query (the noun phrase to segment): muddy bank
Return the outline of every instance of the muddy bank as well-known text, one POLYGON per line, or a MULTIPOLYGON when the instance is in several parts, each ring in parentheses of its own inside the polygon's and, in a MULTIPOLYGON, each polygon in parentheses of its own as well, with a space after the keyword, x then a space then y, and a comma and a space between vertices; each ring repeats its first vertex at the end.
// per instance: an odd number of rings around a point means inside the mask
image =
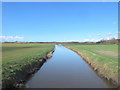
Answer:
POLYGON ((55 49, 53 49, 53 50, 43 57, 42 57, 37 61, 39 62, 35 62, 37 63, 33 66, 30 67, 33 67, 28 70, 23 69, 25 70, 23 70, 21 75, 18 76, 20 76, 19 80, 14 81, 14 84, 12 84, 10 83, 4 86, 2 86, 2 90, 6 89, 5 90, 8 88, 24 88, 25 86, 25 84, 30 77, 41 68, 42 65, 50 58, 51 58, 53 53, 54 53, 55 49), (24 73, 23 74, 23 72, 24 72, 24 73))
MULTIPOLYGON (((86 56, 82 53, 71 48, 69 48, 71 50, 75 52, 83 58, 83 60, 84 60, 92 67, 95 72, 97 72, 98 75, 103 78, 107 80, 111 83, 116 87, 119 87, 120 85, 117 83, 119 82, 112 79, 113 78, 107 77, 104 73, 104 71, 100 70, 100 68, 96 65, 95 64, 95 63, 90 60, 89 57, 86 56)), ((69 47, 65 47, 67 48, 69 47)))

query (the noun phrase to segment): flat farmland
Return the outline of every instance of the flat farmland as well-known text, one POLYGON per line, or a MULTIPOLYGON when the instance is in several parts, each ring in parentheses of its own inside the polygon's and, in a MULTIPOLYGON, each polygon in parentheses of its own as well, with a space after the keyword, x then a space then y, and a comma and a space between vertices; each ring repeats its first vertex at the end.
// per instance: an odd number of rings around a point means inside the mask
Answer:
POLYGON ((52 44, 43 44, 33 43, 35 44, 31 43, 3 43, 2 46, 2 79, 3 87, 8 86, 9 86, 9 84, 13 85, 17 83, 23 79, 25 74, 30 72, 31 68, 32 70, 36 64, 41 61, 41 59, 45 56, 51 51, 54 49, 54 45, 52 44))
POLYGON ((109 80, 112 81, 112 82, 117 84, 118 82, 118 58, 119 60, 118 55, 118 45, 74 45, 64 44, 64 46, 71 49, 76 52, 86 61, 93 67, 96 72, 97 70, 99 74, 103 77, 104 77, 109 80))

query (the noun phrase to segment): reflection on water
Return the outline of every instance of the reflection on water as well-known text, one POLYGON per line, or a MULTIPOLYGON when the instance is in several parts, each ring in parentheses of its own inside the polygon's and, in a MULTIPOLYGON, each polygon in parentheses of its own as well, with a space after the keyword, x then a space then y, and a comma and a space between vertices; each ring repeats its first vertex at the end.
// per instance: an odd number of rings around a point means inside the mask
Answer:
POLYGON ((34 76, 26 83, 26 87, 33 88, 106 88, 111 87, 108 83, 104 81, 99 77, 96 74, 89 66, 81 57, 74 52, 62 46, 58 45, 56 45, 56 48, 52 58, 48 60, 34 76))

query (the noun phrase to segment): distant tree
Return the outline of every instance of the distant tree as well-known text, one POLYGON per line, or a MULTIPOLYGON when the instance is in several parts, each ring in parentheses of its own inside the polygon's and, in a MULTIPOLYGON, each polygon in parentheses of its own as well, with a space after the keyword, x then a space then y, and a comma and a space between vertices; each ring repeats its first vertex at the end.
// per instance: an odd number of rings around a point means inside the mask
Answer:
POLYGON ((115 38, 111 38, 110 40, 115 40, 115 38))

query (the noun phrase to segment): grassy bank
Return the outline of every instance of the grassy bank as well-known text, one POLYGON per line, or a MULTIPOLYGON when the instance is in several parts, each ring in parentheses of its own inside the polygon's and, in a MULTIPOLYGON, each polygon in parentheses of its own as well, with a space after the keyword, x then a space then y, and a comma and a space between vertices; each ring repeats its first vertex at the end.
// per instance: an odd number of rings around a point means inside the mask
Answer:
POLYGON ((88 62, 94 69, 95 70, 99 73, 100 76, 104 77, 109 80, 113 83, 117 85, 118 83, 118 59, 117 55, 118 51, 118 45, 73 45, 65 44, 64 46, 71 49, 75 51, 82 56, 83 59, 87 61, 85 62, 88 62))
POLYGON ((42 58, 46 56, 48 53, 54 49, 54 45, 50 44, 40 44, 24 43, 3 43, 2 46, 2 81, 3 87, 6 87, 15 86, 19 83, 23 82, 23 81, 27 76, 31 71, 32 73, 33 68, 39 63, 39 65, 42 64, 42 58))

